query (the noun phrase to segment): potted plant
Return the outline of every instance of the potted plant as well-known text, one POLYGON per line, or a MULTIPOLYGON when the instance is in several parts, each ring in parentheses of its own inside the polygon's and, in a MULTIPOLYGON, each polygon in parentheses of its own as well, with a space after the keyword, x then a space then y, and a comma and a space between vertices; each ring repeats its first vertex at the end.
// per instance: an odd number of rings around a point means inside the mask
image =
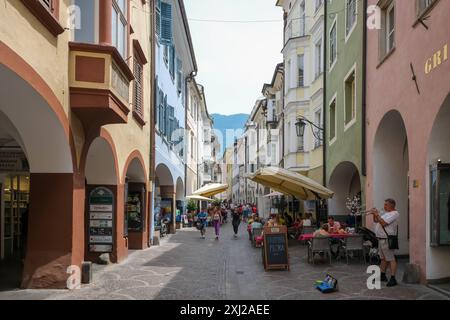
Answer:
POLYGON ((186 208, 188 212, 188 216, 189 226, 192 226, 193 216, 197 210, 197 205, 196 201, 191 199, 191 200, 188 201, 186 208))
POLYGON ((214 201, 212 203, 213 206, 220 207, 222 203, 223 202, 219 199, 214 199, 214 201))

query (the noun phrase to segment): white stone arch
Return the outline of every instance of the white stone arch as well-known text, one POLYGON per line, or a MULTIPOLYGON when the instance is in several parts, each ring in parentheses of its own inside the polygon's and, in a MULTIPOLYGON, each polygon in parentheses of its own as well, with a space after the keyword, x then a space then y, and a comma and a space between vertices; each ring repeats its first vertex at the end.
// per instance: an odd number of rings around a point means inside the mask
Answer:
POLYGON ((351 162, 342 162, 336 166, 329 179, 328 187, 335 193, 332 199, 329 200, 329 215, 346 215, 350 212, 346 207, 347 198, 352 198, 360 193, 361 193, 361 181, 358 169, 357 169, 356 165, 351 162))
POLYGON ((87 184, 92 185, 117 185, 118 181, 118 176, 116 158, 111 146, 105 138, 101 137, 97 137, 92 142, 89 148, 86 158, 85 175, 87 184))
POLYGON ((30 167, 30 173, 73 173, 73 161, 69 138, 68 123, 66 129, 61 122, 61 114, 57 115, 49 103, 44 97, 45 94, 36 90, 33 86, 13 71, 0 63, 0 126, 4 135, 13 138, 26 154, 30 167))
POLYGON ((409 170, 409 154, 407 133, 405 125, 401 115, 398 111, 393 110, 385 114, 378 127, 374 142, 373 154, 368 156, 373 157, 373 200, 374 206, 383 210, 384 200, 388 198, 393 198, 397 204, 397 209, 400 213, 399 228, 399 243, 400 249, 397 254, 409 254, 409 248, 408 230, 409 218, 409 192, 408 188, 409 170))
POLYGON ((156 168, 156 172, 157 184, 159 186, 174 186, 174 182, 172 174, 169 168, 164 164, 160 163, 156 168))
POLYGON ((178 177, 176 181, 176 186, 175 184, 176 190, 175 188, 176 194, 176 200, 184 201, 185 199, 185 191, 183 179, 180 177, 178 177))
POLYGON ((147 181, 146 173, 144 168, 141 162, 138 158, 134 158, 130 163, 125 174, 126 180, 127 178, 129 182, 146 183, 147 181))

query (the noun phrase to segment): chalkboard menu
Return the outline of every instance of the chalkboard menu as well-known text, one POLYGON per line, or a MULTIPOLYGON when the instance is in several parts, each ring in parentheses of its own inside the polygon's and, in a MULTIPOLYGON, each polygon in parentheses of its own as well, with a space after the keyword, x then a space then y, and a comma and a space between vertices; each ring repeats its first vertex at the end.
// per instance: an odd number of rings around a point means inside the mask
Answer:
POLYGON ((264 228, 264 245, 263 247, 264 253, 263 257, 264 261, 264 265, 266 270, 273 269, 285 269, 289 270, 288 244, 287 235, 287 228, 284 226, 280 227, 268 227, 264 228))
POLYGON ((92 190, 89 196, 89 248, 90 252, 112 252, 113 242, 113 220, 114 196, 110 189, 99 187, 92 190))

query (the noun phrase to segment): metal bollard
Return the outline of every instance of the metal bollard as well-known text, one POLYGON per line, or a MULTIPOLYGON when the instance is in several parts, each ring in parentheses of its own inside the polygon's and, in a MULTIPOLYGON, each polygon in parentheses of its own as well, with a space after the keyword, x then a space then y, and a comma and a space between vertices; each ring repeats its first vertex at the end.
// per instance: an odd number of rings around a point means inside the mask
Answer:
POLYGON ((83 284, 87 284, 91 283, 93 275, 92 270, 92 262, 88 261, 84 261, 86 262, 82 262, 82 268, 81 273, 82 271, 82 276, 81 283, 83 284))

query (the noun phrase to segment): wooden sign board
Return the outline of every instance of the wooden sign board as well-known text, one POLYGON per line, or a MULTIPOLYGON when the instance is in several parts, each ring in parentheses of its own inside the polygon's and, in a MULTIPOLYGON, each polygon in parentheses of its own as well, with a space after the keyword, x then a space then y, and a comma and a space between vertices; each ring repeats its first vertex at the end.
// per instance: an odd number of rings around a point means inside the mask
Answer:
POLYGON ((279 227, 264 227, 264 234, 263 258, 265 270, 277 269, 281 269, 290 270, 289 255, 288 250, 287 226, 281 226, 279 227))

